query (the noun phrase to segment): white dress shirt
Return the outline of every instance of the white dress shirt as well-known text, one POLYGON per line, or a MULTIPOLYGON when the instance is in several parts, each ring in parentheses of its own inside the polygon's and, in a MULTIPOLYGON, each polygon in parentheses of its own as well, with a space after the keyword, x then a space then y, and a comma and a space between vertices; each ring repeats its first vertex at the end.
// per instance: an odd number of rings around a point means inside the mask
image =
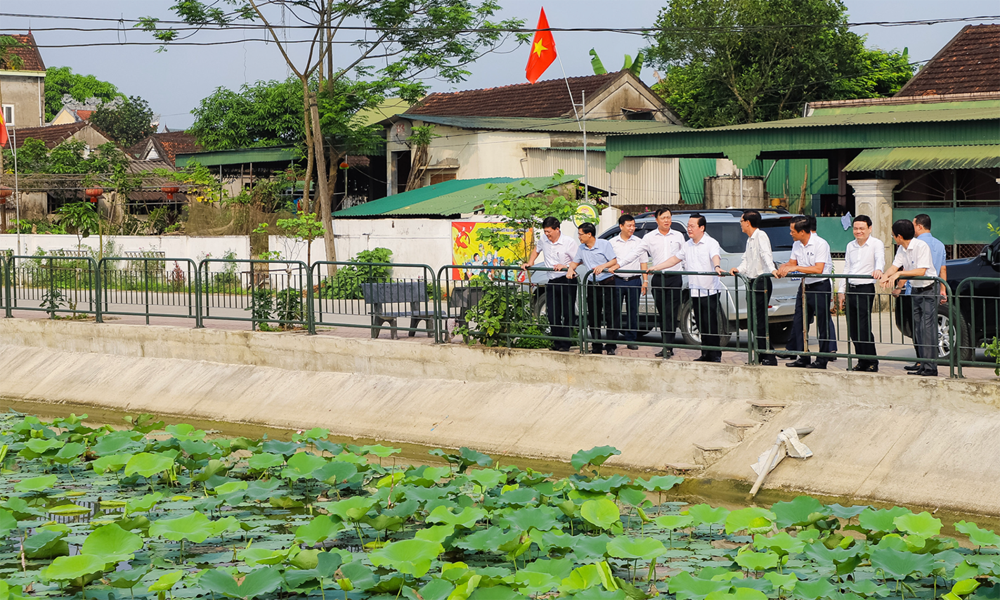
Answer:
MULTIPOLYGON (((847 244, 845 256, 846 263, 845 274, 850 275, 870 275, 875 271, 885 271, 885 248, 882 241, 872 236, 868 238, 864 246, 860 245, 856 239, 847 244)), ((872 285, 876 282, 872 279, 847 279, 848 285, 872 285)))
MULTIPOLYGON (((927 243, 915 238, 910 241, 908 248, 901 245, 897 247, 897 251, 893 263, 900 271, 907 271, 922 268, 926 269, 924 276, 929 277, 937 277, 937 271, 934 266, 930 248, 927 243)), ((920 280, 910 280, 911 288, 922 289, 935 283, 934 281, 920 280)))
MULTIPOLYGON (((706 233, 697 244, 693 239, 689 239, 680 250, 677 256, 683 260, 684 270, 688 271, 709 272, 715 271, 715 264, 712 258, 720 256, 721 248, 717 241, 706 233)), ((688 275, 688 286, 692 297, 707 296, 720 293, 723 287, 721 278, 717 275, 688 275)))
POLYGON ((773 254, 769 238, 759 227, 747 240, 745 252, 737 269, 739 273, 751 279, 755 278, 763 274, 771 273, 774 269, 773 254))
POLYGON ((569 240, 568 236, 561 234, 559 239, 555 242, 552 242, 543 234, 538 242, 538 249, 543 254, 544 262, 544 266, 553 269, 555 265, 560 264, 564 266, 564 270, 549 272, 548 277, 550 280, 567 275, 565 269, 572 261, 578 242, 569 240))
MULTIPOLYGON (((679 232, 672 229, 666 234, 661 234, 658 228, 645 234, 642 240, 642 247, 648 259, 649 267, 658 265, 679 254, 680 249, 685 243, 684 236, 679 232)), ((679 271, 684 270, 681 264, 665 269, 665 271, 679 271)))
MULTIPOLYGON (((791 254, 791 259, 796 260, 797 265, 801 267, 809 267, 814 266, 819 263, 824 263, 823 274, 830 274, 832 271, 832 258, 829 244, 823 239, 813 232, 805 245, 797 241, 793 244, 793 248, 791 254)), ((804 279, 805 285, 819 283, 828 279, 813 276, 813 277, 806 276, 804 279)))
POLYGON ((614 275, 622 279, 631 279, 642 275, 635 273, 626 274, 626 273, 619 274, 620 270, 629 271, 638 271, 640 268, 640 263, 645 261, 645 252, 643 248, 642 240, 633 234, 628 240, 624 240, 620 235, 614 237, 610 241, 618 260, 619 268, 614 275))

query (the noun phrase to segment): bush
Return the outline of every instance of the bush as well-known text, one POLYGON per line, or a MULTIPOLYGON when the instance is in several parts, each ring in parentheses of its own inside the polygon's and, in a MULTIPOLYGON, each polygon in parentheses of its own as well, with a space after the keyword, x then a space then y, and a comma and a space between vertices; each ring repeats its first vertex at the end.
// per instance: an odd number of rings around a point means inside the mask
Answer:
MULTIPOLYGON (((377 266, 362 264, 353 264, 340 267, 334 276, 326 278, 320 283, 319 296, 326 299, 358 300, 363 298, 361 284, 386 282, 390 281, 391 266, 377 266)), ((359 252, 350 263, 390 263, 392 255, 392 251, 386 248, 376 248, 372 250, 359 252)))
POLYGON ((544 336, 547 325, 546 319, 535 317, 532 308, 532 295, 520 286, 505 282, 487 281, 480 286, 486 291, 482 299, 465 314, 466 324, 455 329, 455 334, 461 334, 466 342, 470 345, 477 342, 489 347, 510 346, 520 348, 546 348, 551 346, 550 340, 527 336, 544 336))

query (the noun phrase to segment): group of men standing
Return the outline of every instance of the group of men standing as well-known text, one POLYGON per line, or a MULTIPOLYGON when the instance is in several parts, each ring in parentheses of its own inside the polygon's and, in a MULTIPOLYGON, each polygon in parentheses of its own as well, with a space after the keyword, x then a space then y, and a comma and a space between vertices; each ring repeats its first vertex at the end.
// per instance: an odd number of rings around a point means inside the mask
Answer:
MULTIPOLYGON (((727 274, 741 274, 752 281, 750 292, 755 310, 755 336, 761 364, 777 366, 775 350, 765 343, 768 338, 766 313, 772 291, 772 277, 779 279, 795 274, 802 274, 787 351, 797 353, 806 350, 809 325, 816 319, 820 353, 815 362, 803 354, 786 366, 824 370, 838 347, 832 315, 839 309, 846 312, 849 338, 860 356, 854 371, 878 372, 878 361, 871 324, 877 284, 898 296, 906 286, 912 298, 913 336, 919 362, 906 368, 912 375, 937 376, 937 303, 945 301, 946 288, 922 277, 946 277, 944 246, 930 234, 931 220, 926 214, 893 223, 892 234, 898 248, 892 264, 885 269, 885 243, 872 236, 872 220, 861 214, 852 220, 854 239, 846 248, 845 275, 856 275, 843 281, 834 304, 832 279, 832 256, 829 244, 816 233, 816 217, 798 216, 790 222, 790 233, 794 242, 789 262, 776 266, 769 237, 761 228, 761 213, 747 209, 740 219, 741 230, 748 236, 741 263, 727 274)), ((586 299, 587 317, 594 353, 616 354, 619 337, 636 350, 640 296, 651 292, 661 332, 675 332, 683 297, 682 271, 703 273, 687 276, 693 316, 702 337, 703 350, 697 361, 721 362, 720 300, 723 289, 720 244, 706 232, 706 217, 693 213, 687 223, 688 239, 672 228, 672 212, 664 207, 655 212, 657 228, 641 238, 635 235, 636 222, 630 214, 619 218, 620 234, 609 241, 597 238, 595 225, 584 223, 578 229, 579 245, 562 236, 558 219, 551 217, 543 220, 543 237, 523 268, 531 267, 541 253, 550 272, 545 296, 555 351, 568 351, 571 345, 570 331, 576 294, 576 270, 581 266, 593 272, 586 299)), ((668 347, 656 355, 668 359, 673 353, 668 347)))

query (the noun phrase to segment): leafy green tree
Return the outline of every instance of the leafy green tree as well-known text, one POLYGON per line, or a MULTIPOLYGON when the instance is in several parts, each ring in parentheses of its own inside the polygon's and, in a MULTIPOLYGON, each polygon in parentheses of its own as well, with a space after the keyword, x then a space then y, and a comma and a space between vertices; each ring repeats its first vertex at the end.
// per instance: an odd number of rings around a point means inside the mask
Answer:
POLYGON ((208 150, 261 147, 303 143, 305 135, 302 115, 303 103, 302 85, 295 78, 284 81, 259 81, 253 84, 244 84, 238 91, 220 87, 191 111, 196 119, 187 132, 196 136, 200 145, 208 150))
POLYGON ((864 48, 864 38, 849 30, 845 5, 839 0, 672 0, 660 13, 646 53, 653 64, 666 71, 666 78, 657 88, 668 104, 693 128, 775 120, 798 116, 805 102, 891 95, 913 75, 913 67, 907 63, 907 54, 864 48))
POLYGON ((68 203, 59 208, 57 212, 61 215, 61 221, 70 228, 73 229, 78 238, 78 249, 82 247, 82 238, 86 237, 99 230, 99 217, 95 206, 92 206, 90 202, 80 201, 78 202, 68 203))
MULTIPOLYGON (((263 26, 302 88, 303 117, 309 168, 317 173, 318 200, 328 260, 335 261, 331 213, 337 162, 354 144, 371 137, 351 119, 354 108, 374 107, 390 95, 413 101, 423 96, 427 88, 426 79, 433 76, 451 82, 461 81, 469 74, 465 67, 487 52, 497 49, 510 35, 504 29, 522 26, 523 20, 492 21, 501 6, 494 0, 397 0, 385 3, 366 0, 343 0, 336 2, 303 2, 299 0, 190 0, 173 4, 174 15, 192 26, 263 26), (314 35, 308 43, 289 46, 275 24, 290 19, 314 35), (340 51, 340 65, 334 65, 334 49, 353 48, 350 58, 345 60, 340 51), (371 28, 360 33, 353 28, 362 23, 371 28), (328 110, 320 111, 322 101, 328 102, 328 110)), ((167 45, 182 34, 170 26, 162 27, 158 17, 142 18, 140 26, 167 45)), ((517 40, 525 41, 528 35, 516 34, 517 40)))
POLYGON ((145 100, 137 96, 130 96, 118 107, 103 105, 95 111, 90 120, 92 124, 123 146, 130 146, 155 132, 155 128, 152 124, 155 115, 145 100))
POLYGON ((45 83, 45 121, 51 121, 64 105, 63 98, 67 93, 76 101, 85 102, 92 98, 96 98, 107 103, 118 97, 125 98, 113 84, 98 79, 92 75, 85 75, 73 73, 71 67, 51 67, 46 70, 45 83))

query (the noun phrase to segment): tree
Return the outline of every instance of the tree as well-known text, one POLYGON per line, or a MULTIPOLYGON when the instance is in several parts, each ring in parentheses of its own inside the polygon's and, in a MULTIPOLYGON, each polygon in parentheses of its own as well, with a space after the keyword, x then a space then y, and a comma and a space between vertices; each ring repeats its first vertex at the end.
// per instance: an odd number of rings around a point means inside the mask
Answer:
MULTIPOLYGON (((422 97, 428 87, 423 78, 430 76, 452 82, 462 81, 468 73, 464 67, 499 46, 510 36, 502 30, 521 26, 524 21, 512 20, 496 23, 490 20, 500 7, 494 0, 395 0, 391 1, 343 0, 336 2, 304 2, 300 0, 186 0, 171 7, 178 18, 195 27, 263 26, 303 90, 303 123, 308 149, 307 168, 317 174, 318 201, 328 261, 336 261, 332 224, 332 191, 337 175, 337 163, 354 144, 372 143, 371 128, 361 128, 351 120, 353 107, 373 107, 391 94, 412 102, 422 97), (288 20, 296 24, 294 37, 307 43, 292 45, 293 40, 286 41, 278 23, 288 20), (354 47, 349 60, 340 55, 343 66, 334 66, 334 48, 354 47), (325 120, 321 117, 320 102, 329 102, 325 120), (235 10, 227 13, 226 4, 235 10)), ((166 44, 182 35, 176 28, 161 28, 158 17, 142 18, 140 25, 166 44)), ((527 35, 517 34, 518 41, 527 40, 527 35)))
POLYGON ((891 95, 913 75, 913 67, 907 63, 907 54, 864 48, 864 38, 848 30, 846 10, 841 0, 673 0, 660 13, 656 23, 657 31, 648 38, 653 45, 645 50, 648 58, 666 73, 666 78, 656 88, 674 110, 693 128, 766 121, 798 116, 805 102, 891 95))
POLYGON ((192 111, 195 121, 187 132, 196 136, 200 145, 207 150, 261 147, 303 143, 305 135, 302 113, 303 108, 302 87, 295 78, 284 81, 259 81, 253 84, 245 84, 237 91, 219 87, 192 111))
POLYGON ((70 67, 51 67, 46 70, 45 83, 45 121, 51 121, 64 105, 64 96, 68 95, 78 102, 85 103, 94 97, 103 102, 109 102, 117 98, 125 99, 124 95, 120 93, 115 85, 102 81, 91 75, 74 74, 70 67))
POLYGON ((90 119, 91 123, 122 146, 130 146, 154 133, 156 129, 152 123, 154 115, 147 102, 138 96, 131 96, 124 100, 119 106, 103 105, 94 112, 90 119))

